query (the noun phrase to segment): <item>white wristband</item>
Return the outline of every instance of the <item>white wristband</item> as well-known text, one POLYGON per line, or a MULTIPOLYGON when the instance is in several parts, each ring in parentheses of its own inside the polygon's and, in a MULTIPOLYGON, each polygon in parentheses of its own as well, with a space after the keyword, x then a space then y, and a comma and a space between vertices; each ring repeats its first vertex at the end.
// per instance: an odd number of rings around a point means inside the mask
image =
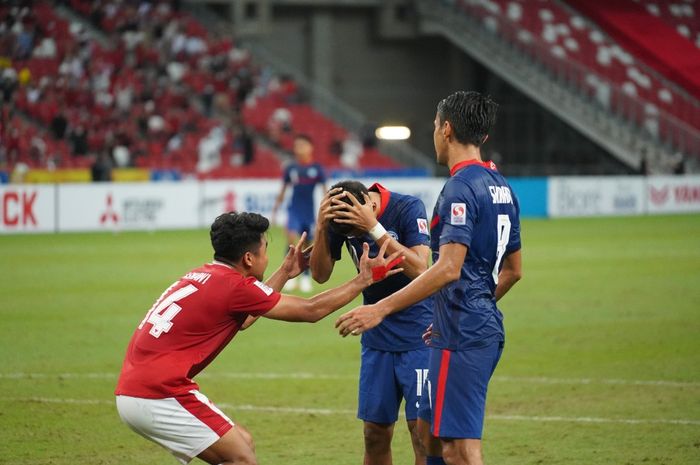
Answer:
POLYGON ((371 238, 376 241, 380 239, 383 235, 385 235, 387 231, 386 230, 381 224, 382 223, 378 223, 371 229, 370 229, 368 233, 371 238))

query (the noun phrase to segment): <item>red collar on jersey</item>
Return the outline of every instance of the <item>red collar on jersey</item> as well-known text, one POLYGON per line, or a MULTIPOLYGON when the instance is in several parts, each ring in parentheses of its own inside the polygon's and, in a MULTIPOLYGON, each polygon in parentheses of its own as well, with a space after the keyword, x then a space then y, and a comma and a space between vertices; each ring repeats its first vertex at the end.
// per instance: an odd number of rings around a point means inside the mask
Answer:
POLYGON ((377 214, 377 220, 381 217, 385 210, 390 200, 391 192, 386 189, 385 187, 378 183, 375 183, 367 190, 377 192, 380 194, 380 203, 379 210, 377 214))
POLYGON ((459 170, 467 166, 472 165, 478 165, 491 170, 497 170, 496 164, 492 161, 487 161, 483 162, 475 159, 471 159, 469 160, 463 161, 456 164, 450 169, 450 176, 454 176, 459 170))

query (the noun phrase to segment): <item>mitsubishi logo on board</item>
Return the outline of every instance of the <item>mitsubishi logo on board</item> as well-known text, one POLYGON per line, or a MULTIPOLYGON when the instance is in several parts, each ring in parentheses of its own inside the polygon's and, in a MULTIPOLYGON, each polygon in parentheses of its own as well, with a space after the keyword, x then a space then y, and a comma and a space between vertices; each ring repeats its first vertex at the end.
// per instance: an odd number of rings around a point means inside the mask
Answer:
POLYGON ((105 225, 111 222, 115 225, 119 223, 119 217, 115 210, 113 206, 113 197, 111 193, 108 193, 106 199, 106 208, 100 217, 100 224, 105 225))

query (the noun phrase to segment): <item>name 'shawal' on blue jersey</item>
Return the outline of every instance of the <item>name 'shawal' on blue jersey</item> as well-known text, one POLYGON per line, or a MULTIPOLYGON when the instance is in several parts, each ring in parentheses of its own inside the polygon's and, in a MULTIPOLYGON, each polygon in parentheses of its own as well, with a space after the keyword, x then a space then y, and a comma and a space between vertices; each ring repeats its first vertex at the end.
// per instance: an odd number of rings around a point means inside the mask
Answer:
POLYGON ((288 207, 288 213, 300 219, 304 219, 313 222, 315 217, 314 190, 317 184, 322 184, 326 182, 326 177, 323 169, 320 164, 316 163, 305 165, 296 163, 292 163, 284 170, 284 184, 292 184, 292 195, 288 207))
POLYGON ((439 259, 439 246, 450 243, 464 244, 469 248, 461 270, 460 278, 446 286, 435 294, 432 346, 441 349, 460 350, 486 345, 496 341, 504 341, 503 315, 496 306, 495 293, 498 277, 504 257, 521 248, 518 201, 504 177, 499 173, 493 163, 471 160, 454 165, 451 175, 438 198, 431 223, 431 246, 434 264, 439 259))
MULTIPOLYGON (((386 317, 378 326, 362 333, 361 345, 377 350, 397 352, 426 348, 421 336, 432 320, 433 299, 429 298, 386 317)), ((377 218, 389 235, 407 248, 423 245, 429 246, 429 232, 426 211, 423 202, 416 197, 390 192, 380 185, 376 184, 369 189, 380 193, 381 203, 377 218)), ((362 253, 362 243, 367 242, 370 246, 369 257, 376 257, 380 247, 368 234, 358 237, 346 237, 336 234, 329 230, 329 242, 331 257, 335 260, 340 260, 344 243, 357 267, 362 253)), ((368 287, 363 292, 363 304, 372 304, 390 295, 406 286, 412 280, 402 273, 398 273, 368 287)))

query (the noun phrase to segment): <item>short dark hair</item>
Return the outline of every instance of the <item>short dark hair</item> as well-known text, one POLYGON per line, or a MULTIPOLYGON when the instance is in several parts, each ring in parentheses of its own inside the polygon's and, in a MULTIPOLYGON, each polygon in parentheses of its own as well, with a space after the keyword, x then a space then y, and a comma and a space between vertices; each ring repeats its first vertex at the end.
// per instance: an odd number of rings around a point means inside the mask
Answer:
MULTIPOLYGON (((337 188, 341 188, 343 192, 350 192, 361 204, 365 204, 364 194, 369 194, 368 188, 363 184, 361 182, 349 180, 345 180, 332 185, 331 190, 337 188)), ((329 226, 332 231, 338 234, 347 237, 357 228, 350 224, 336 223, 335 220, 331 220, 329 226)), ((351 204, 351 200, 344 196, 342 199, 345 203, 351 204)))
POLYGON ((305 141, 313 145, 314 143, 312 139, 308 134, 303 133, 299 133, 295 135, 294 139, 300 139, 305 141))
POLYGON ((240 260, 246 252, 256 253, 259 249, 262 237, 269 228, 269 220, 263 216, 256 213, 244 212, 238 213, 233 211, 219 215, 211 225, 210 233, 211 243, 214 250, 214 259, 236 262, 240 260))
POLYGON ((471 144, 479 147, 484 143, 487 136, 495 123, 498 104, 488 97, 472 91, 457 91, 439 102, 437 106, 437 113, 440 123, 449 121, 454 131, 456 140, 462 144, 471 144))

